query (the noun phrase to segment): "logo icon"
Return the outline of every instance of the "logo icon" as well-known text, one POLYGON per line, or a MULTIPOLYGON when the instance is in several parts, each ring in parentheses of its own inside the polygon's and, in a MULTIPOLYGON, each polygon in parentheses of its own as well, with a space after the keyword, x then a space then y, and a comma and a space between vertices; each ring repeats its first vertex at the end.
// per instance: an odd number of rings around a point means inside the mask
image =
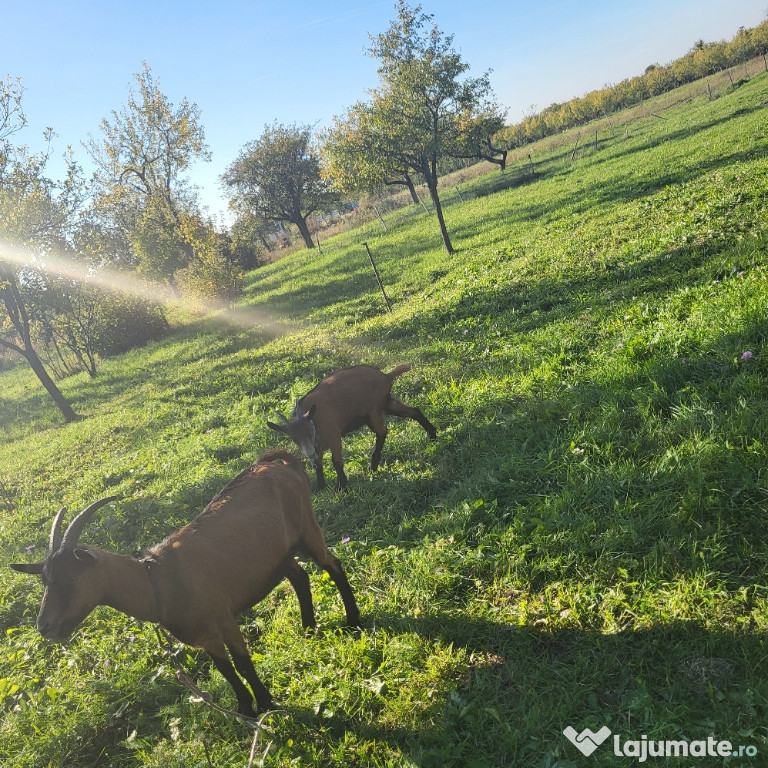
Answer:
POLYGON ((586 756, 591 755, 597 748, 601 744, 611 735, 611 731, 607 726, 603 726, 599 731, 594 732, 588 728, 579 733, 570 725, 564 729, 563 734, 586 756))

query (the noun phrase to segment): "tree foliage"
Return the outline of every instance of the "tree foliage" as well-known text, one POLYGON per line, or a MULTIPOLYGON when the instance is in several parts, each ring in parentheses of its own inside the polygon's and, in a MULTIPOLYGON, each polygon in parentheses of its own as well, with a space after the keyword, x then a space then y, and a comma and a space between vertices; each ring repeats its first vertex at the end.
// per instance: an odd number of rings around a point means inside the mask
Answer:
POLYGON ((198 216, 185 215, 181 222, 181 231, 185 241, 192 245, 195 255, 194 263, 180 272, 180 278, 183 285, 200 296, 215 297, 222 306, 231 307, 241 292, 241 268, 232 244, 232 236, 227 233, 218 232, 202 218, 198 216))
POLYGON ((323 175, 330 180, 339 191, 346 193, 364 192, 373 193, 383 186, 402 185, 407 187, 414 203, 419 203, 413 179, 414 171, 395 153, 390 151, 379 135, 375 123, 377 116, 371 103, 357 102, 344 116, 335 116, 333 125, 325 134, 322 150, 323 156, 323 175))
POLYGON ((105 288, 80 280, 46 271, 39 289, 30 298, 30 311, 34 336, 39 340, 39 348, 49 368, 60 378, 84 369, 92 378, 97 374, 97 358, 121 353, 165 335, 170 327, 160 305, 128 292, 105 288))
MULTIPOLYGON (((80 201, 78 190, 82 188, 75 163, 69 161, 66 181, 55 183, 46 174, 48 152, 29 155, 26 146, 12 146, 9 137, 24 127, 26 121, 21 105, 23 90, 19 82, 7 79, 0 83, 0 209, 0 283, 0 346, 24 358, 68 422, 75 420, 76 414, 53 380, 38 354, 34 340, 32 318, 29 310, 30 290, 39 283, 39 268, 30 263, 30 256, 41 258, 60 247, 64 241, 80 201)), ((49 143, 52 135, 48 130, 47 136, 49 143)))
POLYGON ((132 245, 132 255, 137 271, 155 279, 164 279, 176 290, 175 273, 194 259, 194 249, 184 236, 182 223, 185 215, 197 212, 196 194, 186 175, 194 161, 210 159, 198 107, 186 99, 176 108, 163 93, 146 63, 142 72, 135 75, 137 90, 130 89, 127 105, 101 121, 101 138, 91 138, 86 147, 96 167, 98 190, 97 203, 101 217, 123 232, 125 237, 132 245))
POLYGON ((0 120, 3 126, 0 138, 0 337, 0 348, 24 357, 67 421, 77 417, 52 378, 84 369, 95 376, 98 355, 114 351, 114 343, 108 341, 110 334, 121 333, 123 348, 164 332, 167 324, 160 308, 138 297, 121 298, 90 283, 104 265, 105 255, 119 245, 85 206, 89 189, 78 166, 68 154, 65 180, 55 182, 46 172, 54 133, 47 131, 46 151, 31 155, 24 145, 13 145, 9 139, 26 124, 21 104, 22 89, 19 84, 7 79, 0 87, 0 120))
POLYGON ((23 88, 19 79, 15 79, 7 76, 0 83, 0 154, 0 167, 4 167, 6 162, 7 154, 9 148, 8 137, 22 129, 26 123, 26 118, 22 108, 22 103, 23 88))
POLYGON ((315 247, 306 221, 312 214, 332 207, 338 200, 330 185, 321 175, 319 154, 312 141, 310 126, 284 125, 276 123, 266 127, 260 138, 247 144, 221 178, 230 193, 231 206, 241 216, 254 216, 260 221, 289 222, 298 228, 307 248, 315 247))
POLYGON ((422 12, 421 6, 412 7, 404 0, 397 0, 397 17, 386 32, 372 38, 369 54, 378 60, 379 87, 370 91, 371 100, 356 103, 345 116, 335 119, 325 153, 330 157, 330 174, 336 169, 343 185, 358 175, 365 185, 409 179, 412 173, 423 178, 429 191, 445 247, 449 254, 454 251, 445 223, 438 191, 439 164, 446 158, 492 159, 503 166, 505 151, 497 160, 492 138, 504 126, 504 113, 493 99, 488 72, 476 78, 466 76, 469 66, 453 47, 453 36, 443 34, 430 15, 422 12))

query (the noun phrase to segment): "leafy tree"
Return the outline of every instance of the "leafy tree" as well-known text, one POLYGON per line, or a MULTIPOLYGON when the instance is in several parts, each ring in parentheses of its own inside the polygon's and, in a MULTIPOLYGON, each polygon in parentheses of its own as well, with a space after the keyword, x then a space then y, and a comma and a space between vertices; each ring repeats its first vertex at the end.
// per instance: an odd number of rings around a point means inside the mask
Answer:
POLYGON ((371 91, 371 102, 356 104, 349 112, 347 118, 337 119, 334 130, 338 136, 353 129, 363 134, 355 139, 362 147, 375 148, 375 158, 381 162, 382 178, 395 173, 419 174, 425 181, 433 204, 446 250, 451 255, 453 248, 445 223, 438 191, 438 172, 440 161, 449 158, 493 159, 503 165, 504 159, 498 160, 491 140, 504 126, 504 113, 493 100, 488 73, 476 78, 463 77, 469 68, 452 46, 453 36, 446 36, 438 29, 431 15, 423 13, 420 6, 412 8, 403 0, 396 2, 397 16, 386 32, 373 38, 369 53, 379 61, 379 88, 371 91))
POLYGON ((276 242, 274 238, 276 223, 266 221, 256 215, 250 213, 238 217, 233 224, 231 230, 231 239, 229 245, 233 256, 241 268, 245 270, 253 269, 261 265, 267 258, 269 252, 276 248, 276 242))
POLYGON ((107 293, 101 291, 97 291, 98 311, 89 330, 94 351, 102 356, 119 354, 165 335, 169 329, 169 325, 161 306, 130 293, 112 290, 107 293))
POLYGON ((29 312, 33 327, 33 336, 41 341, 41 356, 46 355, 48 366, 60 379, 83 368, 94 378, 97 369, 96 354, 92 331, 93 321, 98 312, 98 291, 69 277, 47 273, 39 275, 37 281, 26 280, 26 287, 30 288, 36 283, 36 290, 32 291, 28 303, 29 312))
POLYGON ((307 248, 315 248, 307 223, 308 217, 314 213, 332 207, 337 201, 337 196, 331 188, 330 183, 321 177, 319 155, 311 140, 311 127, 305 126, 275 124, 266 127, 260 138, 247 144, 222 176, 222 181, 230 191, 230 205, 241 215, 253 215, 262 220, 277 222, 289 222, 298 228, 307 248))
POLYGON ((168 324, 161 306, 143 296, 114 288, 125 284, 123 270, 104 270, 104 253, 111 239, 104 238, 95 222, 78 221, 61 269, 57 263, 48 264, 37 280, 25 279, 25 287, 29 296, 29 313, 32 320, 33 337, 38 339, 49 366, 61 377, 83 368, 92 376, 97 375, 97 357, 121 352, 166 334, 168 324))
POLYGON ((647 83, 650 95, 655 96, 667 92, 675 87, 676 84, 674 78, 673 73, 670 67, 654 65, 647 68, 643 78, 647 83))
POLYGON ((100 217, 122 231, 132 246, 137 270, 151 277, 165 279, 178 295, 174 274, 193 258, 193 246, 183 237, 182 225, 184 216, 197 211, 196 194, 185 174, 196 160, 210 160, 198 107, 185 99, 176 108, 161 91, 149 67, 144 63, 144 71, 135 75, 137 90, 130 89, 127 106, 112 112, 112 120, 103 119, 101 123, 101 139, 91 138, 86 147, 95 164, 99 194, 97 200, 100 217))
POLYGON ((335 117, 333 126, 325 133, 322 150, 324 163, 322 172, 325 177, 331 179, 336 188, 345 192, 374 192, 382 186, 402 185, 407 188, 414 203, 420 204, 412 177, 412 171, 402 159, 387 151, 385 146, 380 141, 374 123, 376 116, 372 104, 358 101, 343 117, 335 117))
POLYGON ((217 232, 213 226, 198 216, 185 216, 181 226, 185 241, 193 245, 195 255, 194 260, 188 269, 182 270, 181 275, 184 284, 201 296, 216 297, 226 306, 231 307, 241 291, 241 269, 232 248, 232 239, 229 234, 217 232))
MULTIPOLYGON (((18 81, 7 79, 0 82, 0 210, 4 214, 0 218, 0 346, 24 358, 68 422, 77 418, 73 409, 54 382, 33 344, 32 325, 29 309, 30 291, 39 283, 41 272, 39 265, 33 264, 33 257, 41 258, 60 247, 80 201, 78 194, 81 184, 76 166, 70 161, 66 181, 58 185, 45 174, 49 152, 29 156, 25 146, 14 147, 8 138, 22 128, 26 122, 21 105, 22 89, 18 81)), ((49 147, 52 133, 47 131, 49 147)))
POLYGON ((6 260, 0 260, 0 304, 3 308, 5 316, 0 341, 0 346, 23 356, 68 423, 77 420, 77 415, 51 377, 41 359, 33 343, 30 317, 27 308, 27 303, 18 274, 13 265, 6 260))
POLYGON ((751 32, 742 26, 738 29, 737 33, 726 46, 726 53, 730 62, 735 63, 743 63, 752 57, 756 55, 757 51, 750 33, 751 32))
POLYGON ((751 30, 751 38, 755 48, 756 53, 764 56, 768 51, 768 19, 751 30))
POLYGON ((45 173, 53 135, 50 129, 46 132, 48 146, 43 153, 29 155, 25 146, 13 146, 8 138, 26 123, 21 108, 21 87, 9 79, 0 84, 0 208, 0 347, 24 357, 68 422, 77 417, 48 372, 61 376, 82 368, 95 376, 97 355, 111 351, 110 333, 121 333, 121 343, 131 346, 168 328, 161 309, 138 297, 121 298, 111 291, 89 284, 103 266, 104 254, 120 250, 121 244, 94 218, 93 211, 82 207, 88 189, 74 160, 69 156, 65 181, 56 183, 45 173))
POLYGON ((21 105, 23 90, 20 80, 9 76, 0 81, 0 154, 0 168, 5 169, 7 154, 10 148, 8 137, 23 128, 26 123, 26 118, 21 105))

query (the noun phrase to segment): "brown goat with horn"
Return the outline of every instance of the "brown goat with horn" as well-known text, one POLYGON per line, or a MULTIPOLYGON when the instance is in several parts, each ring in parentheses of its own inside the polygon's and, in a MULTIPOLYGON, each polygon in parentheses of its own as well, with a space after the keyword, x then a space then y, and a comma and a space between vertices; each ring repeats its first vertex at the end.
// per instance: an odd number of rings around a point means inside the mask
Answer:
POLYGON ((432 439, 436 439, 436 428, 424 415, 419 408, 409 406, 392 396, 391 389, 395 378, 411 369, 409 364, 401 364, 386 374, 373 366, 359 365, 341 369, 329 375, 296 402, 291 420, 279 413, 283 423, 279 424, 268 421, 268 426, 289 436, 310 460, 315 468, 318 488, 326 487, 322 462, 325 451, 330 449, 339 491, 347 487, 347 482, 342 455, 342 436, 366 425, 376 434, 376 440, 369 467, 374 472, 378 467, 387 433, 386 416, 391 415, 412 419, 419 423, 432 439))
POLYGON ((61 535, 64 508, 55 517, 50 534, 48 555, 44 562, 11 565, 17 571, 41 575, 45 589, 37 621, 38 631, 50 640, 65 640, 97 605, 107 605, 136 618, 161 624, 183 643, 205 649, 236 694, 240 714, 253 716, 253 697, 240 676, 251 686, 259 712, 273 708, 272 697, 257 675, 236 617, 261 600, 284 578, 288 579, 298 596, 304 628, 316 626, 309 577, 293 556, 304 551, 329 573, 341 593, 349 626, 360 626, 360 615, 349 583, 339 560, 328 551, 321 529, 313 513, 307 478, 300 460, 287 452, 275 451, 265 455, 230 482, 195 519, 155 546, 142 558, 116 554, 77 542, 93 512, 116 497, 103 498, 83 510, 61 535))

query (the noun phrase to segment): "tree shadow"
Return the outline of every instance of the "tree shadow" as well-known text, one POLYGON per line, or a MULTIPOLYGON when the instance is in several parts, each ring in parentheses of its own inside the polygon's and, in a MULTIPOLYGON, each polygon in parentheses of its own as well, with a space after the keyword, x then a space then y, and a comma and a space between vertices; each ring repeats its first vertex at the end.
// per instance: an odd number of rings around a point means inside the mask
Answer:
MULTIPOLYGON (((768 712, 768 687, 758 666, 765 653, 764 635, 705 628, 691 622, 661 622, 656 626, 631 629, 609 634, 575 628, 553 630, 545 626, 515 626, 484 619, 440 613, 417 618, 376 611, 367 619, 373 633, 383 633, 382 644, 415 635, 432 647, 450 649, 464 661, 447 690, 432 697, 429 706, 419 713, 418 726, 407 728, 391 724, 386 716, 388 701, 405 692, 402 687, 419 686, 419 670, 414 668, 412 679, 388 680, 383 663, 378 718, 362 707, 359 714, 336 712, 329 718, 317 711, 287 709, 299 724, 327 731, 340 744, 349 732, 365 743, 386 744, 420 767, 544 765, 581 757, 563 734, 563 728, 607 727, 622 740, 679 740, 714 739, 756 745, 762 753, 768 746, 762 725, 768 712), (725 730, 712 733, 713 724, 725 730)), ((597 766, 634 765, 636 761, 614 756, 612 740, 589 759, 597 766)))
MULTIPOLYGON (((623 358, 612 375, 568 377, 568 359, 561 375, 568 383, 546 391, 519 393, 489 388, 481 405, 459 403, 453 413, 428 414, 438 427, 438 441, 428 444, 415 424, 389 439, 384 450, 385 463, 378 475, 359 474, 368 453, 360 453, 363 439, 345 447, 351 487, 347 495, 313 493, 316 509, 332 541, 343 537, 377 540, 382 530, 398 535, 398 547, 420 547, 425 538, 449 536, 471 544, 481 533, 514 527, 522 547, 562 557, 573 568, 569 553, 578 552, 598 563, 606 550, 615 553, 611 561, 637 575, 652 561, 671 579, 685 572, 697 573, 704 563, 731 589, 750 588, 760 581, 768 560, 768 533, 762 523, 765 497, 761 451, 768 410, 761 397, 766 367, 762 358, 744 362, 734 358, 745 348, 762 349, 768 334, 762 316, 754 316, 732 332, 724 332, 674 356, 660 355, 642 345, 615 353, 623 358), (476 510, 459 515, 456 509, 481 501, 476 510), (374 521, 366 511, 371 504, 380 512, 374 521), (472 416, 475 407, 481 407, 480 421, 472 416)), ((554 579, 570 577, 568 569, 554 574, 526 562, 534 590, 554 579)), ((481 382, 489 374, 480 366, 459 375, 481 382)))

